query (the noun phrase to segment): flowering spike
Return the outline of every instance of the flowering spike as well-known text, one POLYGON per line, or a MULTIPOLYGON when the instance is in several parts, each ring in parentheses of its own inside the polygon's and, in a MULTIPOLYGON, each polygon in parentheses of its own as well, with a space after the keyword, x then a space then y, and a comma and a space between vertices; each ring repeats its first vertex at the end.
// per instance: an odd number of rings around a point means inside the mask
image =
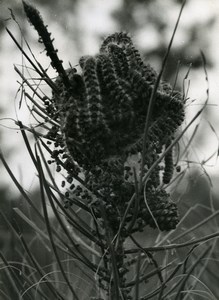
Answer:
POLYGON ((52 64, 52 65, 56 70, 66 86, 68 88, 70 84, 69 83, 68 77, 62 65, 62 61, 58 58, 57 53, 58 51, 54 48, 53 44, 53 40, 51 38, 51 33, 48 32, 47 28, 44 24, 42 17, 40 15, 39 11, 29 4, 27 4, 24 0, 23 3, 24 10, 29 21, 34 27, 38 33, 38 34, 46 49, 46 54, 50 57, 52 64))
POLYGON ((134 70, 130 70, 129 75, 130 81, 134 90, 137 95, 139 95, 138 100, 143 100, 143 103, 142 101, 138 104, 141 105, 139 106, 144 105, 145 101, 148 105, 149 101, 149 98, 152 91, 152 85, 147 81, 145 79, 138 71, 134 70))
POLYGON ((129 37, 127 33, 121 32, 117 32, 107 37, 103 42, 100 48, 100 53, 108 53, 108 46, 113 43, 119 46, 126 47, 128 45, 133 45, 131 38, 129 37))
POLYGON ((110 103, 111 110, 114 115, 115 120, 117 120, 121 121, 124 117, 123 113, 124 109, 124 108, 129 107, 131 115, 132 113, 131 108, 132 100, 130 96, 129 95, 120 84, 119 79, 117 76, 111 60, 105 55, 99 55, 98 58, 100 62, 102 70, 102 72, 104 80, 104 84, 105 84, 109 94, 112 99, 110 103))
POLYGON ((117 75, 118 76, 121 78, 126 79, 129 69, 128 63, 124 49, 116 44, 112 43, 108 45, 109 55, 110 59, 111 59, 117 75))
POLYGON ((84 62, 82 66, 83 68, 83 76, 85 85, 87 112, 88 121, 90 125, 94 124, 99 125, 101 116, 102 107, 100 91, 100 87, 96 71, 96 62, 95 58, 91 57, 87 57, 84 62))

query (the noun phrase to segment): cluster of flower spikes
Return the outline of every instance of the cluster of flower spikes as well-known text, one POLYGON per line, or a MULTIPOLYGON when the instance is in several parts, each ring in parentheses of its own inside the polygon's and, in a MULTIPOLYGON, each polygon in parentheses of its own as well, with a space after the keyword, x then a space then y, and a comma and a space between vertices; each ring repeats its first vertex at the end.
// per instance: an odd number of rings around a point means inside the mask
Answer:
MULTIPOLYGON (((156 81, 157 75, 150 65, 146 65, 127 34, 122 32, 112 34, 104 40, 97 56, 82 56, 79 62, 82 71, 78 74, 76 69, 71 68, 66 71, 71 87, 67 89, 60 76, 55 82, 61 92, 53 94, 53 101, 59 114, 63 138, 68 156, 80 166, 84 173, 86 185, 94 194, 98 195, 98 199, 95 203, 96 218, 101 217, 98 201, 103 201, 112 227, 117 231, 127 205, 135 190, 135 185, 131 168, 126 166, 126 162, 130 155, 137 155, 142 149, 144 126, 150 97, 156 81)), ((184 104, 180 93, 173 90, 169 84, 161 82, 157 90, 148 135, 144 170, 146 172, 157 159, 165 146, 169 144, 175 132, 184 120, 184 104)), ((158 225, 161 230, 169 230, 174 228, 178 222, 177 208, 164 189, 159 190, 161 166, 159 165, 154 170, 146 186, 147 200, 150 212, 147 208, 141 194, 136 225, 132 230, 139 230, 148 225, 154 228, 158 225)), ((168 153, 164 163, 165 164, 163 178, 164 183, 168 183, 171 179, 173 171, 172 164, 172 154, 168 153)), ((127 215, 127 224, 131 219, 135 208, 134 203, 127 215)))

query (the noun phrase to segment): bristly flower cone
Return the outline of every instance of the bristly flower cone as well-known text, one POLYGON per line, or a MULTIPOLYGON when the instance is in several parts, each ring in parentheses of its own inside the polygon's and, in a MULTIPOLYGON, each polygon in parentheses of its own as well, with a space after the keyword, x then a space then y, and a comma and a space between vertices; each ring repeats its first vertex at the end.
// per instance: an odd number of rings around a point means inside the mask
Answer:
MULTIPOLYGON (((157 77, 156 73, 149 65, 145 65, 127 33, 122 32, 113 34, 104 40, 100 49, 100 53, 93 57, 89 56, 82 57, 79 61, 81 72, 77 73, 76 69, 71 69, 67 71, 71 87, 67 90, 60 76, 56 81, 60 93, 53 96, 54 105, 60 113, 59 114, 64 143, 69 156, 78 164, 85 174, 85 180, 89 189, 100 196, 95 205, 96 217, 101 216, 98 201, 103 201, 112 227, 117 230, 129 200, 135 191, 135 187, 132 169, 127 166, 127 161, 131 155, 138 155, 141 151, 145 119, 151 94, 157 77)), ((147 142, 147 148, 144 167, 145 173, 158 158, 165 145, 169 145, 177 129, 184 119, 184 104, 180 93, 173 90, 169 84, 161 82, 157 91, 147 142)), ((174 229, 178 221, 176 205, 171 201, 169 195, 163 190, 159 190, 160 180, 160 165, 154 171, 146 187, 148 202, 151 212, 148 211, 142 196, 139 203, 140 207, 137 218, 138 224, 137 230, 146 225, 156 227, 156 223, 161 230, 167 230, 174 229)), ((165 166, 164 183, 168 183, 172 177, 171 153, 164 162, 165 166)), ((134 205, 130 209, 126 221, 130 220, 134 209, 134 205)))
MULTIPOLYGON (((160 153, 170 145, 176 131, 184 119, 184 101, 180 93, 172 89, 170 85, 164 82, 160 83, 156 93, 147 139, 143 170, 140 170, 141 162, 139 158, 143 145, 143 135, 150 98, 157 79, 157 74, 150 65, 144 63, 129 36, 122 32, 112 34, 104 40, 97 55, 93 56, 83 56, 79 61, 80 69, 79 73, 74 67, 65 71, 53 45, 53 41, 38 11, 23 1, 25 12, 30 22, 36 29, 51 61, 59 76, 55 82, 52 99, 45 102, 47 115, 61 125, 54 125, 48 133, 47 138, 55 141, 56 150, 52 153, 52 158, 58 163, 57 171, 61 170, 60 160, 68 175, 67 182, 72 183, 73 179, 79 172, 83 172, 85 178, 86 188, 72 185, 72 193, 86 200, 90 201, 89 189, 97 198, 92 204, 94 213, 96 218, 101 218, 103 207, 106 213, 109 225, 114 232, 118 231, 120 224, 132 195, 136 192, 136 181, 139 177, 138 172, 146 172, 159 157, 160 153), (130 156, 138 157, 135 170, 128 163, 130 156)), ((172 150, 164 158, 164 169, 163 176, 161 174, 162 166, 158 165, 153 171, 146 185, 129 208, 124 224, 133 232, 143 230, 144 226, 158 227, 162 230, 170 230, 175 228, 178 221, 177 207, 170 199, 170 195, 161 187, 161 176, 164 184, 169 184, 173 175, 173 169, 172 150), (128 223, 133 221, 134 214, 136 223, 129 227, 128 223)), ((125 236, 131 234, 125 230, 121 233, 125 236)))

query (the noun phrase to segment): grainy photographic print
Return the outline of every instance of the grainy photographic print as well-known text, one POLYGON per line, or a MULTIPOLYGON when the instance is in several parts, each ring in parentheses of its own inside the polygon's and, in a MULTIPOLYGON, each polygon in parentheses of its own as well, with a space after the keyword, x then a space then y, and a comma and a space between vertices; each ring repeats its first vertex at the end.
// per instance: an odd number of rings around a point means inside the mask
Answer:
POLYGON ((218 249, 219 226, 219 166, 218 162, 219 150, 219 2, 215 0, 66 0, 62 1, 54 0, 2 0, 0 4, 0 184, 0 299, 5 300, 181 300, 217 300, 219 296, 219 256, 218 249))

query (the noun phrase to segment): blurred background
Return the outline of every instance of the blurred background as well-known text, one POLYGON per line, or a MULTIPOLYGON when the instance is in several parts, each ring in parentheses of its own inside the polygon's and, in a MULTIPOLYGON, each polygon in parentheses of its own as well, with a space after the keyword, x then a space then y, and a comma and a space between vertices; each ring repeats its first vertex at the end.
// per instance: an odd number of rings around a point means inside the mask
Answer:
MULTIPOLYGON (((186 222, 187 228, 209 214, 208 208, 213 204, 216 209, 219 205, 218 165, 219 133, 219 50, 219 0, 188 0, 183 12, 182 16, 164 74, 163 78, 173 84, 178 72, 177 87, 181 91, 184 85, 188 91, 189 99, 186 106, 187 123, 202 106, 207 97, 207 91, 209 83, 209 100, 208 105, 203 114, 193 125, 183 138, 180 144, 180 152, 184 150, 197 125, 197 130, 188 149, 186 149, 186 154, 180 163, 182 167, 187 169, 186 174, 179 186, 170 188, 174 198, 180 203, 181 216, 185 217, 188 209, 197 205, 204 205, 200 210, 195 210, 186 222), (201 51, 205 54, 208 80, 206 78, 201 51)), ((136 46, 140 51, 146 62, 149 62, 158 73, 182 3, 182 0, 81 0, 34 0, 30 2, 39 10, 53 37, 55 46, 58 50, 59 57, 63 60, 65 68, 76 65, 80 57, 85 54, 96 54, 103 38, 116 31, 124 31, 129 32, 136 46)), ((20 110, 18 106, 20 98, 18 76, 14 70, 14 65, 19 66, 23 64, 22 55, 5 30, 6 25, 22 45, 23 39, 19 27, 12 18, 14 15, 35 56, 46 69, 50 66, 42 45, 38 43, 38 37, 36 32, 28 23, 24 15, 21 0, 0 0, 0 147, 11 168, 24 188, 34 197, 38 196, 37 180, 33 166, 24 145, 22 138, 13 121, 18 118, 28 125, 29 115, 22 106, 20 110)), ((0 164, 0 210, 4 212, 9 219, 14 220, 12 207, 17 206, 26 211, 27 207, 14 186, 4 167, 0 164)), ((9 249, 7 256, 15 258, 15 249, 14 240, 4 220, 0 220, 0 227, 1 233, 0 250, 9 249)), ((52 78, 57 75, 50 67, 48 72, 52 78)), ((215 280, 213 275, 208 280, 215 280)))

